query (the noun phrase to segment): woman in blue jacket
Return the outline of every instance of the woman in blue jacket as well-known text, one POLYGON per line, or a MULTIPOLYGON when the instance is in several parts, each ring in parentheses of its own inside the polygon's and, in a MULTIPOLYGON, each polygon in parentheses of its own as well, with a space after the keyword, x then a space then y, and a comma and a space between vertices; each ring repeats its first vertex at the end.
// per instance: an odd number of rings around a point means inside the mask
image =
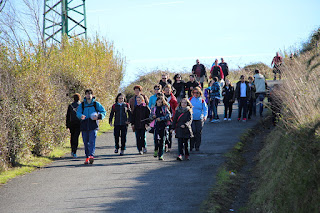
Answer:
POLYGON ((102 105, 99 102, 95 101, 95 97, 93 97, 93 92, 90 88, 85 91, 85 96, 84 100, 79 106, 77 112, 77 117, 82 120, 81 121, 80 127, 80 131, 82 131, 82 136, 85 148, 85 152, 86 156, 85 164, 89 164, 88 163, 92 164, 94 160, 95 147, 95 143, 98 129, 98 120, 102 120, 105 116, 106 115, 106 111, 102 105))

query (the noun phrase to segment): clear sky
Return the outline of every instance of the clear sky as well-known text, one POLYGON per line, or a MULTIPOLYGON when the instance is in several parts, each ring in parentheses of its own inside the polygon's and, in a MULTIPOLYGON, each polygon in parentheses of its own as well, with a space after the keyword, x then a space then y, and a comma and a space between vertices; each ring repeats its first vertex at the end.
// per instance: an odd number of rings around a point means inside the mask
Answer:
POLYGON ((211 66, 214 59, 224 57, 230 68, 237 68, 255 62, 263 62, 269 65, 276 51, 300 47, 302 41, 306 41, 312 32, 320 26, 320 0, 219 0, 180 0, 91 0, 86 1, 88 36, 98 34, 114 42, 115 47, 127 60, 125 82, 131 81, 139 74, 156 69, 168 69, 176 72, 183 71, 190 71, 197 58, 207 66, 211 66))

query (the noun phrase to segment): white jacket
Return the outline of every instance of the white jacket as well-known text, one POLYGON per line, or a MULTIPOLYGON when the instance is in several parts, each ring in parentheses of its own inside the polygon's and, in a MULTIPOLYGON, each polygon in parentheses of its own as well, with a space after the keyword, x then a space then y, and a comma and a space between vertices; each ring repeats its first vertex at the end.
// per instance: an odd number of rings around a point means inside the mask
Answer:
POLYGON ((258 73, 253 76, 254 78, 254 82, 256 89, 256 93, 265 93, 266 91, 266 82, 265 78, 262 74, 258 73))

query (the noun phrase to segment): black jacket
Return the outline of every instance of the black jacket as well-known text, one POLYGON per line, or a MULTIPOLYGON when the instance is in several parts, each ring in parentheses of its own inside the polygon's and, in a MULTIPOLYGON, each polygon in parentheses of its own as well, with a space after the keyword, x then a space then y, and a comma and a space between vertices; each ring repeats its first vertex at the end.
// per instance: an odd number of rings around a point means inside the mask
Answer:
POLYGON ((81 102, 74 102, 68 106, 68 108, 66 116, 66 127, 72 129, 80 128, 80 124, 81 122, 79 118, 78 120, 77 113, 77 109, 79 106, 81 102))
MULTIPOLYGON (((240 97, 240 89, 241 81, 238 81, 236 85, 235 96, 236 99, 239 99, 240 97)), ((246 87, 246 98, 249 98, 250 96, 250 89, 248 83, 248 81, 245 81, 246 87)))
POLYGON ((185 89, 186 83, 182 80, 181 79, 180 83, 174 82, 173 86, 176 90, 175 97, 179 97, 184 98, 185 96, 185 89))
POLYGON ((192 90, 189 88, 193 87, 193 88, 197 87, 201 87, 199 83, 200 82, 195 81, 193 82, 189 81, 186 83, 186 87, 184 88, 188 91, 188 95, 189 99, 192 95, 191 94, 192 90))
POLYGON ((109 118, 109 122, 111 125, 113 118, 114 117, 115 117, 114 121, 114 125, 127 125, 126 122, 130 122, 131 120, 131 111, 130 106, 128 103, 124 103, 121 105, 117 103, 112 106, 112 107, 109 118))
POLYGON ((223 102, 224 103, 233 103, 234 101, 234 88, 233 86, 229 86, 227 89, 226 85, 225 85, 222 90, 222 96, 224 97, 223 102))
POLYGON ((134 109, 132 113, 131 122, 131 124, 135 126, 135 129, 145 129, 145 124, 151 123, 150 122, 149 118, 150 112, 150 110, 148 106, 144 103, 140 105, 137 105, 134 109))
MULTIPOLYGON (((205 76, 206 76, 206 70, 204 65, 203 64, 199 64, 200 68, 201 68, 201 72, 200 77, 205 76)), ((195 74, 196 74, 195 71, 196 73, 197 64, 195 64, 192 69, 192 73, 195 74)))
POLYGON ((219 66, 221 66, 224 76, 225 79, 227 75, 228 77, 229 72, 229 70, 228 66, 226 62, 222 62, 224 63, 219 63, 219 66))
POLYGON ((176 138, 189 138, 193 137, 193 134, 191 126, 193 118, 189 108, 187 108, 183 109, 182 107, 178 107, 176 111, 175 115, 173 119, 173 123, 172 125, 175 130, 176 134, 176 138), (185 125, 185 128, 181 128, 181 125, 185 125), (182 114, 183 112, 183 116, 182 114), (179 117, 179 121, 178 119, 179 117))

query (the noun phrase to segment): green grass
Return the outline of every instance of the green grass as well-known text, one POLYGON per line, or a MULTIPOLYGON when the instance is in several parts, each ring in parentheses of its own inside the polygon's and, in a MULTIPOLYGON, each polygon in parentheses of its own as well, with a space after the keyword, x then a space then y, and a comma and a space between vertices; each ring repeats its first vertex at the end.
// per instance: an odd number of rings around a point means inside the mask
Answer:
POLYGON ((105 118, 105 120, 103 120, 103 121, 99 123, 99 127, 98 136, 100 136, 102 134, 110 131, 113 130, 113 127, 110 126, 108 120, 109 122, 109 118, 105 118))

